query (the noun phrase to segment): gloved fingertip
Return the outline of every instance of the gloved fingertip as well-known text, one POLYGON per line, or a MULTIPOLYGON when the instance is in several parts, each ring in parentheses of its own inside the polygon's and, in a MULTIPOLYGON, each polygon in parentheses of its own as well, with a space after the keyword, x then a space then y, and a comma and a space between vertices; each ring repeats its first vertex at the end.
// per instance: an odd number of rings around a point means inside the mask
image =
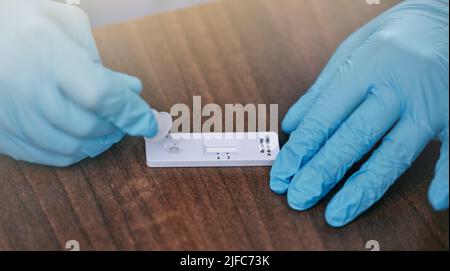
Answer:
POLYGON ((286 182, 275 177, 272 177, 270 180, 270 188, 273 192, 277 194, 282 195, 286 193, 289 187, 289 183, 286 182))
POLYGON ((317 202, 325 196, 328 191, 327 184, 323 181, 324 179, 320 172, 316 171, 313 167, 306 166, 299 171, 293 178, 289 186, 288 193, 288 204, 294 209, 303 211, 312 207, 317 204, 317 202))
POLYGON ((311 108, 317 97, 317 95, 313 94, 313 89, 309 89, 300 99, 298 99, 296 103, 291 106, 282 122, 281 127, 285 133, 289 134, 296 130, 302 120, 307 113, 311 108))
POLYGON ((146 112, 142 113, 135 122, 129 121, 131 123, 127 126, 122 126, 123 132, 128 134, 131 136, 151 138, 157 135, 159 130, 158 124, 155 116, 151 109, 146 112))
POLYGON ((335 209, 331 208, 329 206, 326 208, 325 215, 325 219, 328 225, 332 226, 330 227, 338 228, 342 227, 348 224, 349 223, 348 219, 344 219, 346 218, 341 215, 342 212, 336 212, 335 209))
POLYGON ((428 198, 432 206, 435 211, 441 211, 447 209, 449 206, 449 175, 448 152, 448 143, 449 142, 445 141, 441 148, 441 156, 436 166, 436 170, 435 175, 431 184, 428 191, 428 198))
POLYGON ((156 120, 153 118, 152 122, 151 120, 148 127, 143 130, 142 131, 142 132, 138 134, 140 134, 144 137, 151 138, 155 137, 158 133, 159 132, 159 128, 156 120))
POLYGON ((294 123, 289 116, 289 112, 283 120, 281 126, 283 132, 287 134, 289 134, 294 131, 297 127, 297 123, 294 123))
POLYGON ((344 188, 335 195, 327 206, 326 208, 325 215, 326 222, 333 227, 342 227, 353 221, 363 210, 360 208, 365 204, 361 204, 361 200, 363 200, 363 192, 358 188, 354 186, 344 186, 344 188))
POLYGON ((289 206, 293 209, 299 211, 304 211, 309 209, 314 206, 315 202, 312 202, 310 197, 301 191, 299 191, 295 190, 291 185, 287 193, 287 201, 289 206))
MULTIPOLYGON (((434 180, 431 185, 428 192, 428 198, 430 203, 435 211, 441 211, 445 210, 449 208, 449 192, 448 185, 446 186, 448 187, 440 187, 436 184, 440 183, 435 180, 434 180)), ((447 183, 448 184, 448 180, 447 183)))
POLYGON ((291 196, 292 197, 288 196, 287 199, 287 200, 289 207, 297 211, 305 211, 311 208, 313 206, 310 206, 301 201, 299 201, 291 196))
POLYGON ((446 199, 435 200, 437 199, 430 199, 430 204, 431 202, 432 208, 436 211, 443 211, 449 208, 449 200, 448 195, 446 199))

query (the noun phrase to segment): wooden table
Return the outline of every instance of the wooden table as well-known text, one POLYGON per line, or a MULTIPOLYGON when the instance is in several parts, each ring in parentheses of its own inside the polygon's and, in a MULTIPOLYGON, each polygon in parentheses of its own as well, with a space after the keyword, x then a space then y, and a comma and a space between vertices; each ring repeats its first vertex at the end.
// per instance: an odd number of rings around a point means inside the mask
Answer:
MULTIPOLYGON (((353 223, 342 229, 330 228, 324 221, 324 209, 329 198, 309 211, 301 213, 289 209, 284 198, 273 194, 268 187, 269 168, 150 169, 146 167, 143 140, 139 138, 128 138, 98 158, 86 160, 70 168, 58 169, 16 162, 4 157, 0 159, 0 250, 65 250, 66 240, 78 240, 83 250, 364 250, 367 240, 379 240, 382 250, 449 250, 449 212, 436 213, 432 211, 426 196, 438 155, 439 143, 432 143, 382 200, 353 223)), ((212 102, 222 105, 229 103, 277 103, 282 117, 290 106, 312 84, 339 43, 354 30, 396 2, 383 0, 381 5, 367 5, 365 1, 345 0, 232 0, 159 15, 96 30, 95 34, 105 65, 141 77, 145 87, 143 97, 158 110, 168 110, 176 103, 192 104, 192 95, 201 95, 204 104, 212 102)))

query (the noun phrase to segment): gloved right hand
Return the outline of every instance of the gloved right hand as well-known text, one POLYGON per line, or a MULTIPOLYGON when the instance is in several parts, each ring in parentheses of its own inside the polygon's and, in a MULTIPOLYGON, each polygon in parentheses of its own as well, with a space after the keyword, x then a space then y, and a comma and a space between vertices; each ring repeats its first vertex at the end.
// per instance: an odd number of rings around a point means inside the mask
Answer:
POLYGON ((0 0, 0 153, 6 154, 16 159, 53 166, 68 166, 87 157, 94 157, 108 149, 126 135, 152 137, 159 131, 151 109, 139 95, 142 88, 141 82, 136 78, 107 69, 102 64, 91 32, 87 15, 77 7, 46 0, 0 0))
POLYGON ((278 194, 287 193, 288 204, 295 210, 303 211, 312 207, 327 195, 343 178, 351 166, 361 159, 380 142, 380 144, 360 169, 346 181, 344 185, 327 206, 325 216, 331 226, 340 227, 348 224, 378 201, 401 174, 407 170, 432 138, 439 138, 442 143, 441 156, 436 167, 436 173, 429 190, 429 200, 436 210, 447 209, 449 204, 449 0, 406 0, 376 18, 352 35, 341 45, 311 89, 290 109, 283 122, 283 130, 291 136, 278 155, 271 172, 271 189, 278 194))

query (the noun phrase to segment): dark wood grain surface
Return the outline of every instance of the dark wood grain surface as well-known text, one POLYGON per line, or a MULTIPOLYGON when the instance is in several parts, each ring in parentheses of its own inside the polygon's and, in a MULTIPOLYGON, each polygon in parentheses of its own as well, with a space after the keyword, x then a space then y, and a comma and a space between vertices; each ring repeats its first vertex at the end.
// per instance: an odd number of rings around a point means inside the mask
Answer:
MULTIPOLYGON (((367 240, 379 240, 382 250, 449 250, 449 212, 436 213, 432 211, 426 196, 438 155, 439 143, 430 144, 411 169, 405 173, 380 202, 353 223, 342 229, 331 228, 324 222, 324 211, 328 198, 309 211, 300 213, 289 209, 284 198, 273 194, 268 187, 269 168, 151 169, 146 167, 143 140, 139 138, 127 138, 98 158, 86 160, 70 168, 58 169, 17 162, 5 157, 0 158, 0 250, 64 250, 67 239, 79 240, 82 250, 323 250, 364 250, 367 240)), ((364 0, 236 0, 209 4, 171 13, 163 14, 96 30, 95 35, 105 66, 141 77, 145 87, 143 97, 158 110, 168 110, 176 103, 191 104, 193 95, 201 95, 204 103, 278 103, 280 120, 289 107, 313 82, 339 43, 354 30, 396 2, 383 0, 381 5, 368 6, 364 0)))

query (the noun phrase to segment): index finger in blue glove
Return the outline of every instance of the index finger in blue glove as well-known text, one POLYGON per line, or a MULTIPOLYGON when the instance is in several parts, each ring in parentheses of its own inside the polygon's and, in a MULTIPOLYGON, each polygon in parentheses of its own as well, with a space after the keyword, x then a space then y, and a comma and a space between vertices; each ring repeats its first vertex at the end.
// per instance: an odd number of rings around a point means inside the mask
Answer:
POLYGON ((372 46, 362 46, 355 51, 352 58, 346 60, 345 65, 341 66, 332 81, 328 83, 326 88, 314 104, 297 128, 291 135, 288 141, 283 147, 273 165, 271 172, 270 187, 275 193, 282 194, 286 192, 292 177, 315 155, 326 141, 339 126, 361 103, 369 89, 368 82, 372 81, 372 74, 366 73, 363 67, 368 63, 367 55, 371 55, 372 46))
POLYGON ((388 189, 403 172, 410 167, 413 162, 433 136, 428 129, 418 126, 411 117, 407 116, 398 122, 393 129, 383 140, 383 142, 366 163, 361 168, 358 172, 351 176, 344 186, 333 198, 326 209, 326 220, 331 226, 340 227, 345 225, 352 221, 381 198, 388 189))
POLYGON ((105 68, 100 64, 93 61, 81 50, 74 43, 72 46, 68 45, 64 49, 64 57, 59 58, 65 60, 65 64, 59 65, 58 76, 62 91, 70 98, 82 107, 104 118, 112 123, 118 128, 125 133, 134 136, 152 137, 157 134, 158 130, 156 119, 149 106, 138 94, 143 86, 137 78, 111 71, 105 68))

